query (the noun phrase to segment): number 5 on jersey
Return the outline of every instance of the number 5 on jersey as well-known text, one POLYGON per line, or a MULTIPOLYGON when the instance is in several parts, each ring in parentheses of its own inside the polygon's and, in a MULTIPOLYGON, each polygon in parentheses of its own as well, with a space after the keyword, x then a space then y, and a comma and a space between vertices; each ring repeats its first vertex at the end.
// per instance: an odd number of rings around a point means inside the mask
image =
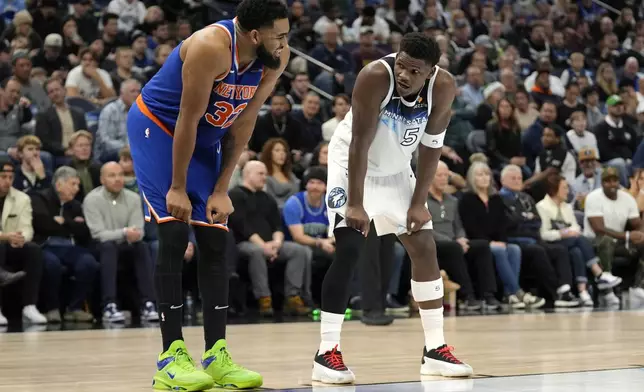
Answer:
POLYGON ((207 122, 212 125, 219 128, 227 128, 231 126, 235 120, 238 115, 242 112, 247 105, 247 103, 244 103, 236 107, 232 107, 234 106, 228 102, 224 101, 218 101, 213 105, 218 109, 212 114, 206 113, 205 117, 207 122))
POLYGON ((406 129, 402 139, 400 143, 403 146, 411 146, 415 144, 418 139, 418 135, 420 128, 413 128, 409 129, 406 129))

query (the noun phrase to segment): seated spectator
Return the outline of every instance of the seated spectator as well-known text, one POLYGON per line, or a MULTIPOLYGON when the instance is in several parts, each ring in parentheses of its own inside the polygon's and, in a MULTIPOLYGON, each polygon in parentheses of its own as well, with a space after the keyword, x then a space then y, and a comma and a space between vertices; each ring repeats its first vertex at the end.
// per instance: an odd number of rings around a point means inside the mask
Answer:
POLYGON ((465 85, 461 89, 461 97, 467 106, 466 109, 475 110, 484 101, 483 90, 483 77, 480 69, 475 67, 468 67, 466 73, 467 76, 465 85))
POLYGON ((92 147, 93 137, 91 133, 85 130, 80 130, 72 134, 69 143, 69 149, 72 159, 70 166, 77 170, 80 180, 80 189, 76 197, 76 199, 82 202, 85 196, 91 191, 100 185, 100 175, 101 165, 91 160, 92 152, 92 147))
POLYGON ((629 194, 635 199, 641 216, 644 211, 644 169, 638 168, 639 169, 634 169, 632 174, 629 179, 630 183, 630 187, 628 190, 629 194))
POLYGON ((580 77, 585 76, 589 81, 590 85, 592 85, 592 73, 588 70, 584 68, 585 62, 585 56, 579 52, 575 52, 570 54, 569 61, 569 67, 563 71, 560 78, 562 85, 567 86, 570 81, 579 79, 580 77))
POLYGON ((68 97, 82 97, 92 102, 98 106, 101 106, 116 96, 112 81, 108 72, 99 68, 100 58, 93 52, 88 47, 80 51, 81 64, 73 68, 68 74, 65 85, 68 97))
MULTIPOLYGON (((607 272, 611 272, 614 258, 618 255, 625 255, 639 260, 636 274, 630 289, 630 295, 640 300, 644 300, 644 288, 642 288, 644 268, 644 233, 640 230, 642 222, 636 203, 632 196, 625 191, 619 189, 619 174, 617 170, 609 167, 604 169, 602 173, 602 188, 594 190, 585 199, 585 210, 584 236, 591 238, 596 248, 602 269, 607 272)), ((619 306, 620 302, 612 290, 601 292, 603 301, 608 306, 619 306)))
POLYGON ((329 223, 325 199, 327 175, 326 167, 312 166, 305 176, 305 190, 290 197, 286 202, 282 212, 284 223, 287 229, 286 238, 311 249, 313 253, 313 263, 316 268, 326 271, 332 262, 335 251, 335 243, 334 238, 329 238, 329 223))
POLYGON ((566 87, 565 96, 557 108, 557 125, 564 129, 570 128, 571 124, 569 120, 572 114, 579 111, 585 111, 585 106, 579 101, 580 91, 580 85, 575 81, 571 81, 566 87))
POLYGON ((545 241, 563 244, 568 249, 579 296, 583 306, 594 306, 593 300, 587 290, 587 275, 586 268, 590 268, 600 290, 606 290, 614 288, 622 282, 621 278, 613 276, 610 272, 604 272, 598 263, 599 259, 596 255, 590 240, 582 235, 581 228, 578 224, 571 205, 566 202, 568 194, 568 185, 565 179, 558 174, 551 174, 547 180, 547 194, 544 199, 537 203, 536 207, 542 222, 540 230, 541 238, 545 241))
POLYGON ((256 161, 247 162, 243 170, 243 185, 231 190, 230 195, 235 210, 230 219, 229 224, 235 236, 240 254, 248 259, 250 276, 254 294, 258 302, 260 315, 272 315, 273 311, 268 275, 268 263, 281 262, 286 264, 284 279, 284 293, 286 300, 283 311, 299 315, 307 315, 310 311, 301 297, 306 295, 306 284, 310 279, 305 275, 310 274, 311 250, 305 246, 289 241, 284 241, 281 215, 275 200, 267 193, 262 190, 266 184, 267 169, 263 163, 256 161))
POLYGON ((565 89, 559 77, 552 74, 552 66, 549 58, 549 54, 543 53, 544 56, 540 56, 536 61, 536 70, 527 77, 524 82, 524 87, 527 91, 532 92, 537 83, 538 76, 541 75, 542 79, 540 83, 541 88, 546 87, 550 92, 545 95, 548 97, 547 101, 558 103, 557 100, 565 95, 565 89), (545 74, 549 75, 546 78, 545 74))
POLYGON ((154 302, 153 279, 152 274, 153 270, 149 250, 144 242, 142 242, 144 221, 139 195, 124 188, 124 178, 123 171, 117 162, 108 162, 101 169, 101 186, 90 192, 85 198, 83 205, 83 209, 86 221, 93 239, 99 242, 98 247, 100 253, 99 260, 101 267, 101 280, 103 311, 103 322, 124 322, 124 316, 119 310, 116 303, 116 289, 117 267, 120 258, 134 264, 138 287, 141 297, 142 310, 141 315, 142 319, 148 321, 158 321, 159 317, 154 302))
POLYGON ((132 34, 131 39, 132 43, 131 47, 133 51, 133 62, 134 64, 132 69, 140 73, 144 73, 147 68, 154 65, 153 59, 150 57, 148 55, 147 37, 143 31, 139 30, 135 30, 132 34))
POLYGON ((519 285, 519 276, 521 268, 521 249, 518 245, 507 242, 507 229, 508 221, 503 200, 495 191, 492 183, 491 172, 487 164, 477 161, 470 166, 467 177, 470 190, 464 194, 459 204, 459 211, 466 234, 469 239, 479 239, 489 241, 491 250, 494 257, 496 270, 503 284, 505 300, 512 308, 521 309, 527 306, 535 308, 543 307, 545 300, 523 291, 519 285))
POLYGON ((63 52, 63 37, 59 34, 54 33, 47 35, 44 41, 44 45, 32 59, 32 66, 44 68, 48 77, 55 71, 64 71, 65 73, 71 69, 71 65, 68 58, 63 52))
POLYGON ((586 114, 588 125, 588 129, 592 130, 600 123, 604 120, 605 116, 599 106, 599 95, 597 87, 589 87, 583 90, 582 96, 584 100, 586 109, 586 114))
POLYGON ((352 71, 357 75, 366 65, 387 55, 388 53, 379 48, 376 43, 373 26, 361 26, 357 32, 359 36, 359 46, 352 51, 351 55, 354 68, 352 71))
POLYGON ((135 173, 133 167, 133 162, 130 149, 127 145, 121 149, 119 153, 119 163, 124 173, 124 188, 136 193, 139 193, 138 185, 135 173))
POLYGON ((168 56, 169 56, 173 49, 170 45, 166 44, 159 44, 154 50, 154 60, 155 64, 146 68, 145 75, 146 79, 149 80, 158 72, 161 67, 165 62, 168 56))
POLYGON ((253 151, 252 151, 246 146, 241 154, 239 158, 236 166, 231 177, 229 184, 229 190, 242 184, 242 172, 243 168, 246 164, 246 163, 255 158, 257 154, 253 151))
POLYGON ((564 134, 561 128, 554 124, 549 126, 544 127, 542 137, 542 144, 544 148, 537 157, 534 175, 526 183, 530 188, 530 193, 537 199, 542 199, 545 195, 545 179, 550 173, 555 172, 560 173, 568 181, 573 182, 576 176, 577 166, 575 158, 562 144, 561 139, 564 134))
POLYGON ((354 71, 354 66, 351 55, 343 46, 338 44, 338 40, 339 30, 337 24, 332 24, 327 27, 322 40, 310 53, 310 56, 322 63, 326 64, 338 73, 332 74, 323 70, 316 65, 310 63, 308 67, 309 75, 314 81, 315 86, 332 95, 335 91, 344 90, 344 80, 346 75, 354 71))
POLYGON ((39 137, 43 144, 42 149, 52 154, 56 159, 57 163, 62 163, 64 157, 72 155, 69 149, 69 142, 74 132, 83 129, 87 129, 87 125, 84 112, 79 109, 67 105, 66 100, 66 93, 61 80, 53 78, 45 82, 44 87, 53 104, 50 108, 45 111, 39 113, 36 118, 35 135, 39 137))
POLYGON ((483 239, 468 239, 462 225, 458 210, 458 201, 455 197, 445 193, 449 179, 449 170, 445 162, 439 161, 435 176, 429 189, 428 202, 428 208, 432 216, 434 228, 434 236, 438 255, 439 267, 447 272, 450 278, 461 286, 457 294, 460 300, 459 307, 465 310, 478 310, 483 307, 488 310, 497 310, 501 304, 495 297, 497 289, 496 277, 493 258, 488 241, 483 239), (471 264, 476 273, 478 295, 475 295, 473 282, 467 266, 471 264))
POLYGON ((485 87, 483 94, 484 99, 476 109, 476 115, 473 121, 474 128, 483 130, 486 129, 487 123, 492 120, 499 102, 504 96, 504 88, 502 84, 498 82, 495 82, 485 87))
POLYGON ((14 182, 13 186, 18 190, 22 191, 28 194, 51 187, 51 173, 46 169, 40 156, 41 150, 41 143, 37 136, 22 136, 17 142, 18 156, 20 165, 15 171, 14 182))
POLYGON ((599 65, 597 70, 596 77, 596 82, 599 102, 606 102, 610 96, 615 95, 619 93, 618 84, 617 78, 613 67, 609 62, 604 62, 599 65))
POLYGON ((555 104, 551 102, 544 102, 540 109, 539 118, 524 132, 522 137, 523 153, 527 160, 528 164, 531 168, 535 168, 535 162, 539 155, 543 149, 542 139, 544 127, 555 122, 557 113, 555 104))
MULTIPOLYGON (((14 166, 8 157, 0 157, 0 206, 1 210, 0 233, 0 269, 11 271, 24 271, 22 296, 23 306, 22 315, 28 322, 36 324, 44 324, 48 321, 45 316, 40 313, 36 307, 42 273, 42 252, 36 243, 32 242, 34 233, 32 223, 32 208, 30 199, 26 194, 13 188, 14 166)), ((7 325, 7 320, 0 310, 0 325, 7 325)))
MULTIPOLYGON (((500 171, 506 164, 514 164, 521 167, 526 165, 526 158, 521 155, 521 130, 514 114, 514 105, 506 98, 502 98, 497 106, 495 119, 487 124, 486 135, 486 140, 487 154, 491 159, 491 166, 493 170, 500 171)), ((525 168, 527 176, 532 174, 527 165, 525 168)))
POLYGON ((130 108, 140 93, 141 89, 141 85, 137 80, 129 79, 121 84, 120 95, 118 99, 108 104, 103 108, 99 117, 95 148, 96 157, 102 162, 117 161, 119 151, 127 145, 127 115, 130 108))
POLYGON ((99 264, 87 248, 91 240, 91 236, 83 215, 82 203, 74 199, 79 189, 79 180, 77 172, 72 168, 64 166, 56 170, 52 183, 53 187, 31 194, 33 210, 34 241, 41 246, 45 262, 44 271, 46 282, 45 311, 48 322, 52 323, 61 322, 60 305, 60 292, 63 276, 70 275, 71 294, 63 316, 66 322, 92 322, 94 318, 92 314, 83 310, 83 305, 92 291, 96 276, 99 271, 99 264))
POLYGON ((318 118, 320 111, 320 98, 315 92, 309 92, 306 95, 302 103, 302 109, 294 112, 292 117, 300 124, 301 142, 300 141, 302 152, 311 152, 322 140, 322 125, 318 118))
POLYGON ((345 94, 337 94, 333 99, 332 109, 334 117, 325 122, 322 126, 322 132, 323 140, 330 141, 333 134, 336 128, 340 122, 344 119, 346 115, 349 111, 351 106, 351 102, 349 96, 345 94))
POLYGON ((620 174, 620 183, 624 186, 628 186, 628 174, 631 160, 638 146, 638 138, 634 130, 624 118, 624 105, 620 95, 612 95, 607 99, 606 103, 608 114, 603 121, 596 126, 592 131, 596 136, 599 148, 599 158, 604 165, 610 166, 616 168, 620 174))
POLYGON ((117 27, 120 32, 128 34, 138 25, 144 22, 144 18, 146 13, 146 6, 142 1, 136 0, 125 1, 117 0, 111 0, 104 11, 118 15, 117 27))
POLYGON ((302 130, 298 121, 295 120, 291 111, 289 101, 283 92, 279 91, 270 98, 270 111, 259 116, 249 143, 249 148, 256 153, 260 153, 266 141, 272 138, 283 138, 293 150, 297 150, 301 151, 302 145, 302 130))
POLYGON ((537 71, 537 76, 535 80, 534 85, 530 91, 531 96, 533 101, 538 105, 536 106, 541 106, 545 102, 551 102, 558 105, 562 97, 554 94, 550 87, 550 70, 545 69, 541 69, 537 71))
POLYGON ((308 74, 305 72, 300 72, 296 74, 295 73, 294 77, 291 81, 291 88, 287 96, 288 96, 290 102, 294 109, 299 109, 305 97, 309 91, 310 81, 308 74))
POLYGON ((0 91, 0 114, 2 121, 0 128, 0 152, 6 152, 14 161, 18 159, 16 144, 17 140, 21 137, 30 134, 24 126, 32 120, 32 113, 29 107, 32 103, 26 98, 21 96, 19 83, 11 77, 4 86, 4 91, 0 91))
POLYGON ((587 130, 587 123, 585 111, 576 111, 571 114, 570 119, 570 123, 571 129, 566 134, 566 143, 575 153, 579 154, 582 149, 591 149, 598 152, 599 150, 595 134, 587 130))
POLYGON ((261 160, 267 168, 268 176, 266 180, 266 192, 276 200, 279 208, 282 208, 287 199, 299 191, 299 181, 291 170, 292 165, 288 144, 282 139, 274 138, 268 140, 264 145, 261 155, 261 160))
POLYGON ((133 69, 134 65, 134 53, 132 49, 128 47, 121 47, 116 50, 115 56, 116 68, 110 74, 113 84, 114 91, 120 92, 122 83, 129 79, 135 79, 142 85, 146 83, 147 81, 143 75, 133 69))
POLYGON ((601 167, 598 163, 596 150, 588 148, 582 148, 579 153, 578 159, 582 172, 579 176, 577 176, 573 184, 573 192, 575 199, 575 208, 582 211, 584 210, 584 201, 587 195, 594 190, 601 187, 601 167))
POLYGON ((515 114, 522 132, 526 131, 538 118, 540 113, 535 107, 535 106, 530 100, 530 95, 523 89, 521 88, 516 91, 515 96, 515 106, 516 104, 515 114))
MULTIPOLYGON (((62 34, 63 42, 62 53, 68 60, 71 67, 79 65, 80 60, 78 55, 82 47, 87 46, 83 38, 79 33, 77 20, 72 15, 68 15, 62 22, 62 34)), ((78 21, 82 24, 85 21, 78 21)), ((85 7, 80 5, 78 6, 85 7)))
POLYGON ((3 34, 3 39, 10 41, 17 37, 24 37, 27 41, 28 48, 39 49, 42 45, 42 40, 38 34, 33 28, 33 18, 28 10, 23 9, 15 13, 11 24, 7 28, 3 34))
POLYGON ((502 197, 506 206, 506 212, 509 223, 507 229, 508 241, 517 244, 521 247, 522 261, 522 266, 532 271, 543 289, 554 301, 554 307, 577 307, 581 302, 571 293, 572 274, 567 249, 564 245, 545 243, 540 241, 540 234, 541 220, 537 210, 535 201, 529 194, 522 192, 523 184, 520 168, 514 165, 507 165, 501 173, 501 181, 502 187, 499 193, 502 197))
POLYGON ((41 84, 31 78, 32 64, 31 60, 28 54, 24 52, 19 52, 15 51, 12 61, 13 69, 13 79, 19 83, 20 87, 20 94, 28 99, 32 103, 34 108, 38 110, 46 110, 52 104, 41 84))

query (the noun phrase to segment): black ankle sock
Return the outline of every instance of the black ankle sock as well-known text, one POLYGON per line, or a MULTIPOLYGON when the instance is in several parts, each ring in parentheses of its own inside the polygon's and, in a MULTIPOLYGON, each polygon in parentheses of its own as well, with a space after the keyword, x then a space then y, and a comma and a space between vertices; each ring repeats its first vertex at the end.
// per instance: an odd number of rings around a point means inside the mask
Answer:
POLYGON ((172 343, 177 340, 183 340, 182 332, 183 310, 182 276, 183 258, 188 241, 189 229, 188 225, 182 222, 172 221, 158 225, 159 250, 156 265, 155 278, 156 290, 160 315, 160 326, 163 343, 163 352, 167 351, 172 343))
POLYGON ((198 268, 198 277, 203 309, 205 344, 205 351, 210 350, 218 340, 225 339, 228 307, 228 274, 227 265, 226 248, 229 239, 230 233, 220 228, 212 227, 195 226, 194 231, 199 251, 198 268))

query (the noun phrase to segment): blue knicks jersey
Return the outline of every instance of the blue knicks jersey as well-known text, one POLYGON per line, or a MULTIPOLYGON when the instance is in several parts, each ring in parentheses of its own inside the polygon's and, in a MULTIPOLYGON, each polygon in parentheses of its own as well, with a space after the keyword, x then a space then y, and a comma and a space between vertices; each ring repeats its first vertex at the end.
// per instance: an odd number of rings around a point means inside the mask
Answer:
MULTIPOLYGON (((198 125, 197 133, 196 148, 212 147, 220 141, 237 117, 245 108, 254 95, 263 75, 263 66, 259 60, 255 60, 242 69, 239 68, 236 43, 235 26, 235 20, 223 20, 205 28, 218 28, 223 30, 229 35, 231 43, 232 65, 228 72, 217 79, 213 86, 207 109, 198 125)), ((151 113, 163 123, 169 132, 174 132, 180 108, 181 97, 183 89, 182 74, 183 61, 179 55, 183 42, 173 50, 160 70, 143 88, 141 95, 143 101, 151 113)), ((203 59, 203 61, 214 62, 218 59, 203 59)))

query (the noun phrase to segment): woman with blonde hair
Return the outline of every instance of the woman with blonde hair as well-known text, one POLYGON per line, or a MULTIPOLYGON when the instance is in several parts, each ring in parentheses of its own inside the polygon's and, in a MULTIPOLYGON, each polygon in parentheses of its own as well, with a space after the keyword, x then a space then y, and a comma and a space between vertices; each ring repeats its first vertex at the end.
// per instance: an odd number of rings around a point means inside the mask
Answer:
POLYGON ((599 94, 599 100, 604 103, 610 95, 618 94, 619 92, 616 75, 613 67, 610 63, 604 62, 598 67, 596 79, 596 83, 599 88, 598 90, 599 94))
POLYGON ((469 239, 481 239, 490 241, 490 248, 494 257, 497 272, 503 284, 506 301, 512 308, 521 309, 527 306, 534 308, 542 307, 546 300, 522 291, 519 285, 519 278, 521 267, 521 249, 518 245, 509 243, 507 237, 507 228, 509 221, 506 214, 505 205, 501 197, 496 191, 492 183, 491 170, 486 163, 476 161, 470 167, 467 174, 467 179, 469 191, 464 194, 459 204, 459 213, 461 217, 463 226, 469 239))

